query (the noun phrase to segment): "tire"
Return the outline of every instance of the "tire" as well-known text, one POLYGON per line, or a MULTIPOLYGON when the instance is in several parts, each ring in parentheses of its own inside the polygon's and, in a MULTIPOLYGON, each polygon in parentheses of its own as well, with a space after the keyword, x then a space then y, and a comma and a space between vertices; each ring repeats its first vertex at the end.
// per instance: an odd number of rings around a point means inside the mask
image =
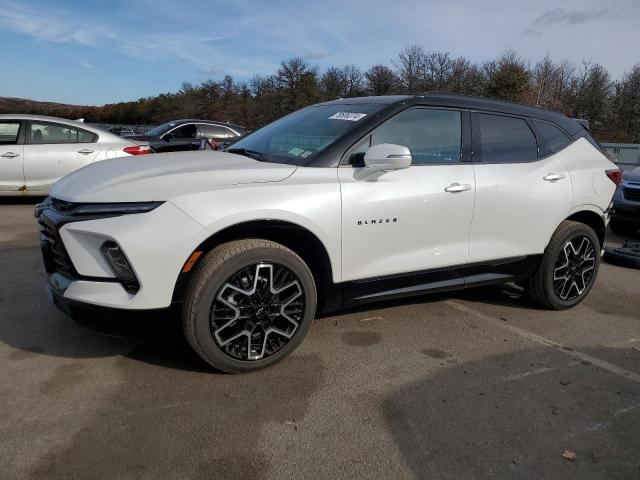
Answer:
POLYGON ((183 331, 188 342, 199 356, 214 368, 229 373, 239 373, 253 371, 271 365, 292 352, 300 344, 307 333, 315 314, 317 295, 313 277, 308 267, 297 254, 280 244, 262 239, 246 239, 226 243, 215 248, 207 254, 197 266, 187 286, 182 313, 183 331))
POLYGON ((554 233, 544 252, 539 268, 535 275, 529 280, 528 293, 531 298, 546 308, 557 310, 567 309, 580 303, 587 295, 593 286, 599 269, 601 247, 598 237, 592 228, 582 223, 571 221, 563 221, 554 233))
POLYGON ((619 266, 630 268, 640 269, 640 242, 635 242, 625 241, 625 243, 622 247, 616 248, 610 248, 606 250, 603 256, 604 260, 612 264, 619 266))
POLYGON ((627 237, 632 236, 637 232, 640 225, 635 223, 622 220, 613 217, 610 221, 609 225, 613 233, 622 236, 627 237))

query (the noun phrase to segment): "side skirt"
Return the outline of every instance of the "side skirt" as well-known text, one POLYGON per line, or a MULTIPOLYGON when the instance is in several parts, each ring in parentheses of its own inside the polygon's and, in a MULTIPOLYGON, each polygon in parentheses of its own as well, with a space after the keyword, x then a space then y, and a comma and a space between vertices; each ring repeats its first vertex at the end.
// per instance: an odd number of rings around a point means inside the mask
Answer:
POLYGON ((438 292, 457 290, 481 285, 498 284, 521 280, 532 276, 538 270, 542 255, 533 255, 523 257, 509 258, 453 267, 372 278, 342 283, 342 303, 344 308, 366 303, 438 292))

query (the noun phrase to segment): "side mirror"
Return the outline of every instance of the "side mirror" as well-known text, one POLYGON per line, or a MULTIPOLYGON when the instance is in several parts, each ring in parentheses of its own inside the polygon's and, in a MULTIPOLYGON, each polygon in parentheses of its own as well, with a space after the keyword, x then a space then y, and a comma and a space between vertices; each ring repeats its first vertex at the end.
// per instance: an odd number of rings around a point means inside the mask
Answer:
POLYGON ((173 134, 171 133, 167 133, 162 137, 164 141, 168 142, 173 138, 173 134))
POLYGON ((390 171, 408 168, 411 164, 412 158, 410 151, 407 147, 394 144, 380 144, 370 147, 364 157, 365 167, 371 169, 382 171, 390 171))

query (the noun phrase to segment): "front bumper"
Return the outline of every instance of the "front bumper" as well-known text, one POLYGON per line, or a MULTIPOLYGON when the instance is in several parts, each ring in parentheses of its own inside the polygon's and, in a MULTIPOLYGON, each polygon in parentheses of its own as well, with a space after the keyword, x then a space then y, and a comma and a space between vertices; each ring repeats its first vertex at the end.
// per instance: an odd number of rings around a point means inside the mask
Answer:
POLYGON ((56 298, 101 307, 129 310, 150 310, 167 308, 171 304, 175 285, 183 265, 193 250, 210 235, 204 228, 172 204, 167 202, 150 212, 146 213, 87 219, 81 217, 71 218, 48 207, 38 213, 38 219, 41 226, 41 243, 45 268, 49 274, 49 285, 56 298), (125 253, 139 282, 140 288, 136 293, 129 293, 113 274, 100 251, 100 245, 109 240, 116 242, 125 253), (48 227, 45 232, 43 225, 48 227))
POLYGON ((625 193, 625 189, 629 189, 630 187, 627 181, 623 181, 623 183, 616 191, 613 198, 613 207, 611 217, 617 219, 632 222, 640 223, 640 200, 634 200, 637 195, 631 196, 627 193, 625 193))
POLYGON ((60 289, 60 284, 54 280, 55 274, 50 276, 48 292, 51 302, 63 313, 74 320, 95 322, 101 320, 112 321, 115 317, 120 321, 160 320, 164 320, 178 318, 180 304, 176 303, 167 308, 156 309, 138 310, 123 309, 112 307, 106 307, 67 298, 64 294, 64 289, 60 289))

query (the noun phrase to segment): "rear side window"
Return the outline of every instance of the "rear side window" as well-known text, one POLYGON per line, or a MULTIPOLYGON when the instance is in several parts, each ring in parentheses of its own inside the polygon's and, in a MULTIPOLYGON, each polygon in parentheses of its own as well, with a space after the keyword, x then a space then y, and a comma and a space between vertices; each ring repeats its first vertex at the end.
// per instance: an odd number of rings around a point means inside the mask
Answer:
POLYGON ((207 124, 199 124, 198 128, 199 132, 199 137, 208 139, 213 138, 229 138, 235 135, 228 129, 224 127, 215 125, 207 124))
POLYGON ((80 143, 94 143, 98 138, 96 134, 84 130, 61 124, 32 122, 29 130, 30 140, 30 144, 57 144, 80 143))
POLYGON ((534 120, 534 122, 542 135, 553 152, 557 152, 569 145, 572 141, 560 128, 550 123, 534 120))
POLYGON ((537 142, 534 134, 524 119, 490 114, 477 114, 480 140, 480 161, 485 162, 500 163, 523 162, 536 160, 538 156, 537 142))
POLYGON ((20 122, 14 121, 4 121, 0 123, 0 145, 12 145, 17 144, 19 135, 20 127, 20 122))

